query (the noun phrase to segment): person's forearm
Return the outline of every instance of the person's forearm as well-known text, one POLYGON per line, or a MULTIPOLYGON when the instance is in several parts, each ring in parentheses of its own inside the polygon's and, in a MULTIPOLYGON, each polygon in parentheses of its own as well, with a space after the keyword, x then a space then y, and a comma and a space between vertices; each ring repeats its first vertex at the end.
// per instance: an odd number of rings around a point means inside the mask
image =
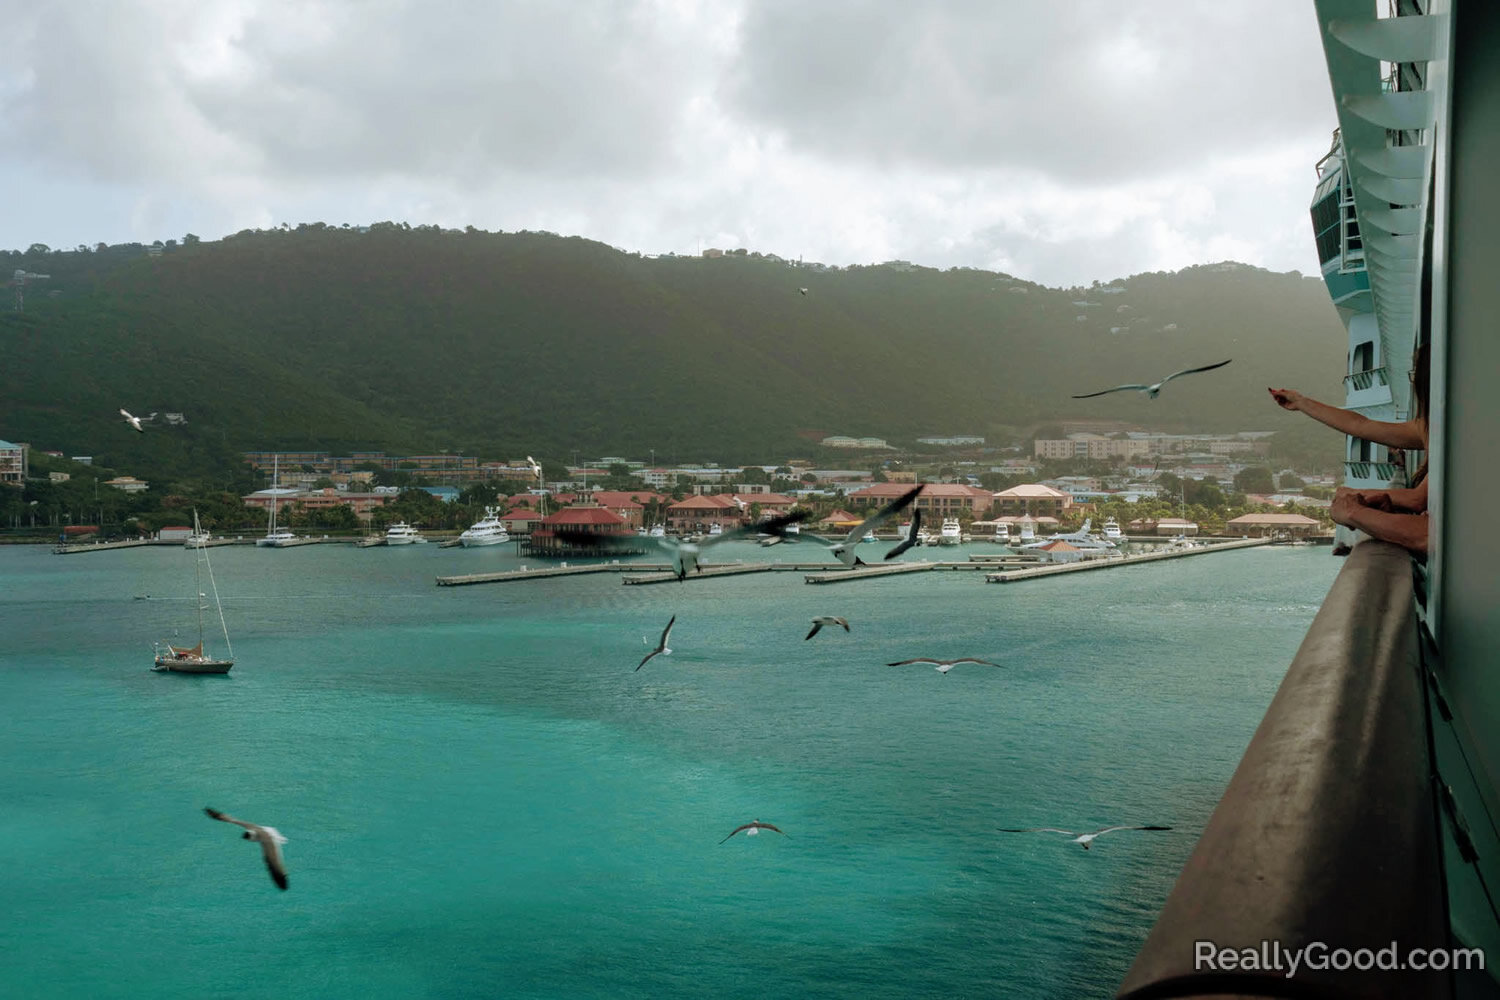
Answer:
POLYGON ((1419 449, 1425 448, 1426 442, 1412 422, 1394 423, 1374 420, 1351 410, 1332 406, 1303 395, 1296 404, 1299 411, 1328 426, 1354 437, 1393 447, 1419 449))
POLYGON ((1425 514, 1395 513, 1377 510, 1366 507, 1360 507, 1350 513, 1343 523, 1349 527, 1357 529, 1374 538, 1400 545, 1408 550, 1426 556, 1428 549, 1428 519, 1425 514))

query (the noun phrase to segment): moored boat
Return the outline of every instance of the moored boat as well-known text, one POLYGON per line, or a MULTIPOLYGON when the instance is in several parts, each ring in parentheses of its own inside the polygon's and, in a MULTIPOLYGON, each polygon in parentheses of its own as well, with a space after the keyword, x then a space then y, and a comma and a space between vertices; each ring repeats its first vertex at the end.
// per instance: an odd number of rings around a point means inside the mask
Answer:
MULTIPOLYGON (((197 644, 190 647, 178 646, 168 642, 158 642, 153 646, 154 660, 155 671, 200 674, 227 674, 234 664, 232 651, 206 545, 196 545, 194 598, 197 609, 197 644), (201 579, 206 566, 211 590, 223 632, 227 657, 215 657, 206 650, 204 641, 203 612, 209 608, 205 603, 207 595, 201 591, 201 579)), ((194 510, 194 534, 202 533, 194 510)))
POLYGON ((387 530, 385 540, 387 545, 399 545, 419 543, 426 543, 427 539, 420 534, 414 526, 409 525, 403 521, 399 521, 390 525, 387 530))
POLYGON ((465 547, 474 547, 498 544, 509 541, 509 536, 498 516, 498 508, 486 506, 484 517, 460 534, 459 539, 460 544, 465 547))

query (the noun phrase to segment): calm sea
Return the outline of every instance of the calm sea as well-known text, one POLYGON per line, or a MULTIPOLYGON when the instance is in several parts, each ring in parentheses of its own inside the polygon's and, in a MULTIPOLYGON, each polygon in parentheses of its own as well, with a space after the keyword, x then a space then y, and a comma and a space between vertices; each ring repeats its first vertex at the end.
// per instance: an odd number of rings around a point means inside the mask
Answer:
MULTIPOLYGON (((229 547, 211 550, 237 664, 228 678, 151 673, 151 641, 193 635, 191 552, 163 547, 60 557, 36 546, 0 548, 0 852, 5 862, 0 995, 21 998, 653 998, 722 996, 1071 998, 1108 996, 1130 964, 1340 565, 1324 548, 1255 549, 999 587, 976 573, 930 573, 819 587, 782 572, 628 588, 613 574, 438 589, 435 576, 518 566, 514 550, 317 546, 281 550, 229 547), (205 805, 281 829, 292 888, 274 888, 253 845, 202 814, 205 805), (1112 834, 1087 853, 1057 836, 998 834, 997 826, 1091 828, 1116 823, 1173 825, 1173 832, 1112 834), (948 674, 884 663, 916 656, 990 658, 1004 668, 961 665, 948 674), (634 667, 674 613, 673 654, 634 667), (786 831, 718 843, 734 827, 757 817, 786 831), (845 615, 852 627, 803 638, 816 614, 845 615)), ((712 555, 759 561, 767 551, 728 542, 712 555)))

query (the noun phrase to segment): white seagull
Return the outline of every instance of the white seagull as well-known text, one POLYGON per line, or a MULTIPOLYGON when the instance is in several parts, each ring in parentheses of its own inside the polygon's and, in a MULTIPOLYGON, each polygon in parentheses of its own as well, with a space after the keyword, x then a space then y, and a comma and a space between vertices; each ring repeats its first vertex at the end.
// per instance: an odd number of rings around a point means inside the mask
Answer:
POLYGON ((921 523, 921 511, 918 509, 913 511, 913 517, 907 537, 883 556, 885 560, 890 560, 903 553, 918 543, 921 523))
POLYGON ((913 488, 875 512, 851 530, 842 541, 830 543, 825 540, 816 539, 824 545, 847 567, 852 568, 857 565, 866 565, 857 553, 857 546, 867 532, 872 532, 881 524, 913 503, 925 484, 918 484, 913 488))
POLYGON ((527 463, 535 479, 539 482, 542 480, 542 470, 540 465, 529 454, 526 458, 527 463))
POLYGON ((933 664, 936 670, 945 676, 955 665, 962 663, 972 663, 1000 667, 1000 664, 975 658, 962 658, 950 660, 944 660, 922 657, 907 660, 888 663, 889 666, 898 666, 919 663, 933 664))
POLYGON ((204 812, 213 819, 238 825, 246 829, 242 839, 257 841, 261 846, 265 861, 272 879, 279 888, 285 891, 288 887, 288 880, 280 845, 286 843, 287 839, 274 827, 262 826, 238 819, 206 806, 204 812))
MULTIPOLYGON (((728 540, 752 537, 762 533, 785 538, 787 526, 804 520, 809 516, 808 511, 795 511, 750 525, 728 530, 700 541, 682 541, 675 538, 651 536, 651 540, 671 554, 673 571, 680 581, 684 581, 689 572, 701 571, 699 560, 705 548, 728 540)), ((577 530, 562 526, 556 531, 556 537, 572 544, 602 551, 637 551, 641 540, 638 535, 602 535, 577 530)))
POLYGON ((746 836, 756 836, 762 828, 787 836, 784 832, 774 825, 762 822, 757 819, 740 826, 731 831, 720 843, 720 845, 742 831, 746 831, 746 836))
POLYGON ((1073 838, 1071 842, 1080 844, 1086 851, 1093 840, 1107 833, 1125 830, 1136 830, 1155 831, 1172 830, 1171 826, 1151 825, 1132 826, 1128 825, 1120 825, 1103 828, 1092 832, 1084 833, 1054 828, 1026 828, 1022 829, 1008 828, 1000 828, 1001 832, 1021 833, 1032 832, 1048 832, 1060 834, 1073 838))
POLYGON ((805 641, 810 639, 814 636, 825 626, 842 626, 846 632, 850 631, 847 620, 843 617, 829 616, 819 616, 811 619, 813 627, 805 637, 805 641))
POLYGON ((799 290, 800 294, 804 295, 804 296, 808 294, 808 289, 805 287, 800 287, 799 290))
POLYGON ((1134 390, 1143 392, 1150 398, 1156 398, 1164 385, 1173 379, 1189 374, 1209 371, 1227 365, 1233 359, 1229 359, 1223 362, 1184 370, 1176 372, 1151 385, 1139 384, 1130 384, 1118 386, 1088 394, 1074 395, 1074 399, 1089 398, 1119 391, 1134 390))
POLYGON ((668 646, 669 636, 675 621, 675 615, 673 615, 662 632, 660 639, 656 648, 647 654, 637 666, 636 671, 640 669, 651 659, 659 654, 669 655, 673 652, 668 646))
POLYGON ((118 411, 124 418, 126 422, 138 432, 144 433, 144 428, 142 425, 142 419, 134 416, 122 408, 118 411))

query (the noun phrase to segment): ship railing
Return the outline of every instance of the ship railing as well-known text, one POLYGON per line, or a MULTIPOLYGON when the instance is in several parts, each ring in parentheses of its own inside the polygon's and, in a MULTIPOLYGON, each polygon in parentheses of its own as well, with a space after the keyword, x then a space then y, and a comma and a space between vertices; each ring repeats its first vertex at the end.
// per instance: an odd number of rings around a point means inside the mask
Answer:
POLYGON ((1352 479, 1373 480, 1388 483, 1405 473, 1402 466, 1394 462, 1360 461, 1345 461, 1346 478, 1352 479))
POLYGON ((1344 378, 1345 385, 1347 390, 1363 390, 1378 386, 1388 386, 1387 367, 1382 366, 1348 374, 1344 378))
POLYGON ((1121 1000, 1215 996, 1292 997, 1450 997, 1450 974, 1355 967, 1329 962, 1306 963, 1288 976, 1289 955, 1359 954, 1361 949, 1439 949, 1450 945, 1439 837, 1409 555, 1396 545, 1366 540, 1354 546, 1118 993, 1121 1000), (1260 961, 1234 961, 1253 951, 1260 961))

